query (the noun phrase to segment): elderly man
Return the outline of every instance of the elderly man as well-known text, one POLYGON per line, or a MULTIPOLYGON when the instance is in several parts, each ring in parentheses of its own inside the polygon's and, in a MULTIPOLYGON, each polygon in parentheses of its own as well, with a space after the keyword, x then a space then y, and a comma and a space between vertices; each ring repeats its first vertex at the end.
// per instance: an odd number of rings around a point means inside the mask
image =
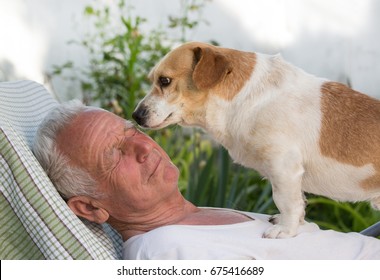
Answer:
POLYGON ((315 224, 307 223, 301 227, 297 236, 289 239, 264 239, 261 234, 269 227, 268 216, 225 209, 205 208, 196 207, 182 196, 177 187, 179 171, 162 148, 149 137, 135 128, 132 123, 102 109, 83 106, 80 102, 73 101, 59 106, 48 114, 38 130, 33 151, 50 178, 69 206, 76 215, 97 223, 108 223, 120 233, 124 241, 124 257, 131 259, 359 259, 380 259, 380 240, 355 233, 344 233, 320 230, 315 224))

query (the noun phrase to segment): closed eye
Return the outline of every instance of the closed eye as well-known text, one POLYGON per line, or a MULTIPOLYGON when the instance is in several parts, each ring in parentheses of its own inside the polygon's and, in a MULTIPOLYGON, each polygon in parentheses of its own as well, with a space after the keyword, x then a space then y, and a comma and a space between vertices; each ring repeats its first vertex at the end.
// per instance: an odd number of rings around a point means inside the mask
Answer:
POLYGON ((110 172, 115 169, 115 168, 119 163, 121 159, 122 155, 122 153, 121 149, 116 146, 111 146, 113 147, 108 148, 104 153, 102 161, 102 165, 107 174, 109 172, 110 172))
POLYGON ((121 137, 117 137, 113 143, 107 150, 105 154, 108 164, 113 165, 117 164, 120 160, 121 155, 123 155, 127 144, 128 139, 129 139, 134 136, 139 132, 135 127, 125 127, 123 134, 121 137))

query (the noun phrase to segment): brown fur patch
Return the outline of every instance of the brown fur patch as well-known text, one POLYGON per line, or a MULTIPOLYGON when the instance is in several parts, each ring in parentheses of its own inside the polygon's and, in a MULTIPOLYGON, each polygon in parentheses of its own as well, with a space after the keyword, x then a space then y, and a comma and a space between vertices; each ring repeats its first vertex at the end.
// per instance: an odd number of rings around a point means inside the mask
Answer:
POLYGON ((342 163, 348 164, 359 167, 372 163, 376 171, 375 175, 363 181, 361 185, 364 189, 376 188, 380 188, 380 101, 353 90, 342 84, 334 82, 327 82, 322 85, 321 90, 322 94, 321 101, 322 120, 321 133, 319 141, 320 150, 323 155, 334 159, 342 163))
POLYGON ((229 72, 221 82, 216 85, 213 91, 219 96, 227 100, 232 100, 241 90, 246 83, 250 78, 255 66, 256 62, 256 54, 254 53, 245 52, 229 49, 224 49, 220 48, 221 53, 229 63, 229 72))
POLYGON ((218 53, 210 48, 205 48, 197 47, 193 50, 194 54, 195 66, 192 76, 195 86, 200 90, 205 90, 209 89, 213 87, 225 78, 229 73, 233 69, 229 67, 229 62, 224 55, 218 53))

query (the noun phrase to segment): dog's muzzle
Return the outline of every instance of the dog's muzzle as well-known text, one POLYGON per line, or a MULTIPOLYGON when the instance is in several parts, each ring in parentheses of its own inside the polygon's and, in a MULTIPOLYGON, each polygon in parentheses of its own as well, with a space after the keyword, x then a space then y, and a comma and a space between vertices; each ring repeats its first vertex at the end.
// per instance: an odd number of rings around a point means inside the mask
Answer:
POLYGON ((149 112, 148 108, 146 106, 142 105, 141 105, 133 112, 132 117, 139 125, 144 127, 146 124, 147 119, 149 112))

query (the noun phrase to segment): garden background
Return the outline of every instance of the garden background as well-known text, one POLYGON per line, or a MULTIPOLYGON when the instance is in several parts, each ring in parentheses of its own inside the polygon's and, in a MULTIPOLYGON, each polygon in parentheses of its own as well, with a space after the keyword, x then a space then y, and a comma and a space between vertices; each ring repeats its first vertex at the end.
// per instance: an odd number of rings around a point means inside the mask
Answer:
MULTIPOLYGON (((0 81, 30 79, 42 83, 61 101, 78 98, 89 104, 103 107, 129 119, 137 103, 149 89, 150 85, 146 76, 154 64, 172 48, 183 42, 197 40, 228 47, 271 54, 279 53, 287 60, 310 73, 347 84, 358 90, 380 98, 380 29, 380 2, 375 0, 213 0, 92 0, 81 1, 71 0, 0 0, 0 81)), ((199 129, 185 129, 173 126, 157 132, 147 131, 167 152, 182 172, 178 187, 189 200, 200 206, 228 207, 241 210, 272 214, 277 212, 272 200, 270 184, 254 171, 246 169, 233 163, 225 150, 218 146, 199 129)), ((308 195, 307 218, 323 227, 344 231, 359 231, 380 219, 380 212, 372 210, 367 203, 340 203, 321 197, 308 195)))

